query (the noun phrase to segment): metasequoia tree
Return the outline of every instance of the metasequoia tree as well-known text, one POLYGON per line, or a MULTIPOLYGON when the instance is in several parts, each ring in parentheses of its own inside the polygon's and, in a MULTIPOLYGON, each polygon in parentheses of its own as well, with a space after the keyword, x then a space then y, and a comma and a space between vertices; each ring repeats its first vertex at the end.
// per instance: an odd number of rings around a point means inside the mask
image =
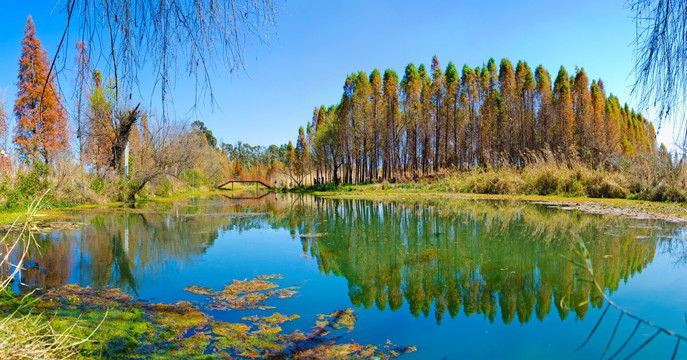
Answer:
POLYGON ((405 138, 406 144, 404 151, 406 159, 402 160, 405 170, 411 172, 414 176, 417 169, 417 148, 418 142, 417 127, 421 114, 421 102, 420 97, 422 85, 419 73, 415 65, 411 63, 405 68, 405 76, 401 82, 402 106, 404 117, 403 123, 406 129, 406 134, 405 138))
POLYGON ((54 154, 68 147, 69 134, 66 111, 62 103, 62 99, 57 89, 54 74, 49 73, 49 63, 46 52, 43 48, 40 41, 36 36, 35 24, 29 15, 22 42, 22 53, 19 61, 18 90, 15 102, 14 113, 16 120, 15 134, 13 140, 16 145, 21 159, 35 161, 40 158, 48 164, 54 154))
POLYGON ((560 150, 569 155, 574 155, 576 151, 575 130, 575 115, 572 100, 572 95, 570 83, 570 79, 564 67, 562 65, 554 84, 554 93, 555 115, 557 120, 554 125, 554 140, 560 150))
POLYGON ((384 102, 382 76, 378 69, 374 69, 370 75, 371 97, 370 95, 371 107, 371 128, 368 132, 368 143, 371 144, 371 151, 369 165, 369 180, 373 181, 377 179, 382 149, 382 131, 384 130, 383 117, 384 102))
POLYGON ((399 91, 398 84, 399 78, 395 71, 386 68, 384 73, 383 84, 383 91, 384 105, 383 109, 384 127, 384 131, 382 136, 383 156, 383 168, 382 172, 384 178, 395 178, 398 170, 400 156, 399 155, 399 130, 400 125, 399 106, 399 91))
MULTIPOLYGON (((350 183, 383 179, 391 181, 433 175, 445 168, 471 169, 475 167, 513 165, 521 168, 531 159, 552 151, 563 159, 578 159, 593 166, 612 165, 617 157, 629 158, 654 156, 657 150, 654 128, 648 120, 612 95, 606 96, 601 79, 590 83, 582 68, 571 78, 562 66, 555 81, 540 64, 533 73, 527 62, 519 61, 515 68, 509 60, 503 59, 498 67, 495 59, 475 68, 464 65, 461 77, 452 62, 443 73, 435 56, 432 61, 431 75, 425 66, 408 65, 401 81, 393 70, 386 70, 383 77, 375 69, 368 79, 363 72, 349 75, 344 84, 341 102, 336 106, 316 108, 308 125, 307 137, 299 131, 299 140, 310 152, 310 162, 317 165, 318 176, 328 181, 350 183)), ((293 149, 294 159, 298 153, 297 147, 293 149)))

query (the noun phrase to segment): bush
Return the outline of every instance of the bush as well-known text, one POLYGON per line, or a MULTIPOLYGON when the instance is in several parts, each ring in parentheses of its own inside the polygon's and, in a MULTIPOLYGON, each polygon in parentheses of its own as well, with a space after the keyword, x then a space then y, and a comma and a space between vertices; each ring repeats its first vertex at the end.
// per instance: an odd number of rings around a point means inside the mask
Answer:
POLYGON ((535 194, 542 195, 549 195, 557 193, 559 185, 558 179, 555 175, 552 170, 547 170, 537 173, 531 185, 531 192, 535 194))
POLYGON ((50 184, 47 179, 48 167, 43 164, 39 163, 34 165, 28 173, 19 173, 17 177, 17 183, 13 189, 9 189, 10 185, 7 179, 3 180, 3 193, 6 193, 5 198, 4 209, 9 211, 27 207, 31 200, 38 197, 39 193, 48 189, 50 184))
POLYGON ((105 186, 105 182, 103 178, 99 177, 95 177, 90 183, 89 185, 89 189, 90 189, 101 196, 104 192, 105 186))
POLYGON ((656 201, 679 202, 687 202, 687 195, 684 190, 674 185, 670 185, 662 182, 657 186, 653 188, 648 188, 638 194, 638 198, 643 200, 656 201))

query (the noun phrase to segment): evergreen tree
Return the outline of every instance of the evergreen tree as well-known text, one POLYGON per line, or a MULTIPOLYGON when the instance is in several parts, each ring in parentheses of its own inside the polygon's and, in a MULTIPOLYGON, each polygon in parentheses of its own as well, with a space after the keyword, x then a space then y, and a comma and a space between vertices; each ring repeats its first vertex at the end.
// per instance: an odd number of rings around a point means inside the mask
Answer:
POLYGON ((422 175, 427 174, 433 154, 434 123, 435 117, 434 111, 432 82, 428 75, 423 63, 418 69, 421 84, 420 101, 420 113, 418 117, 416 127, 418 142, 418 166, 422 175))

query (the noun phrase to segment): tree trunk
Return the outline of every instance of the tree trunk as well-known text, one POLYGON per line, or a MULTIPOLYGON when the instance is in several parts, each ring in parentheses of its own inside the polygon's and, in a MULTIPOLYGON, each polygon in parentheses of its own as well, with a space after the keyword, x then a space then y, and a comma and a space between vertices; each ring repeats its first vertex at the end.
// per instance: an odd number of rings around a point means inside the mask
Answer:
POLYGON ((110 167, 115 170, 116 173, 120 173, 123 166, 123 157, 126 146, 128 143, 130 133, 133 126, 140 115, 139 109, 140 105, 139 103, 134 109, 126 112, 123 116, 115 130, 115 142, 113 145, 113 156, 110 160, 110 167))

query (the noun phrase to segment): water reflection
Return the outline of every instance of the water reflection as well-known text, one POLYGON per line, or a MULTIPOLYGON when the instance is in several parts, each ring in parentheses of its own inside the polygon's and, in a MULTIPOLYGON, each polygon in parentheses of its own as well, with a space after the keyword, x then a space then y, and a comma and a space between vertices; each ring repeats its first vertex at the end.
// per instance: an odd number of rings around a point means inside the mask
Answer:
POLYGON ((305 254, 315 259, 322 273, 346 278, 351 302, 360 307, 396 311, 406 303, 414 316, 434 316, 438 324, 447 314, 453 319, 461 310, 468 316, 478 314, 492 322, 499 318, 505 323, 530 321, 533 316, 541 320, 554 312, 563 320, 572 313, 583 320, 590 306, 600 307, 604 299, 569 260, 575 258, 574 245, 579 237, 585 240, 594 262, 596 280, 610 292, 652 262, 662 236, 674 231, 665 224, 650 224, 550 209, 545 206, 503 201, 418 200, 394 202, 373 202, 357 200, 333 200, 304 196, 276 194, 254 196, 220 196, 184 199, 173 203, 150 204, 138 209, 112 209, 76 214, 89 225, 78 231, 42 236, 43 253, 36 256, 35 265, 22 272, 23 289, 55 287, 70 281, 97 287, 113 285, 137 294, 141 285, 137 282, 143 275, 170 276, 166 271, 167 265, 192 261, 211 249, 221 233, 231 230, 240 232, 266 228, 285 229, 300 240, 305 254), (77 279, 71 278, 74 271, 79 274, 77 279))
POLYGON ((321 272, 347 278, 351 301, 357 306, 397 309, 406 301, 414 316, 429 316, 432 307, 437 323, 448 313, 453 319, 462 308, 466 315, 481 314, 492 323, 499 313, 503 323, 511 323, 516 317, 520 323, 528 322, 533 314, 542 321, 554 306, 562 320, 572 312, 579 318, 584 318, 590 306, 601 307, 602 298, 589 281, 579 281, 586 276, 569 261, 575 257, 574 245, 579 237, 585 240, 595 266, 595 276, 602 287, 612 292, 618 285, 646 267, 653 259, 657 244, 655 227, 634 227, 628 221, 553 210, 543 207, 510 202, 419 201, 375 204, 356 200, 336 201, 315 201, 312 206, 304 205, 289 213, 281 224, 296 233, 316 232, 329 234, 321 239, 302 238, 304 250, 317 259, 321 272))

